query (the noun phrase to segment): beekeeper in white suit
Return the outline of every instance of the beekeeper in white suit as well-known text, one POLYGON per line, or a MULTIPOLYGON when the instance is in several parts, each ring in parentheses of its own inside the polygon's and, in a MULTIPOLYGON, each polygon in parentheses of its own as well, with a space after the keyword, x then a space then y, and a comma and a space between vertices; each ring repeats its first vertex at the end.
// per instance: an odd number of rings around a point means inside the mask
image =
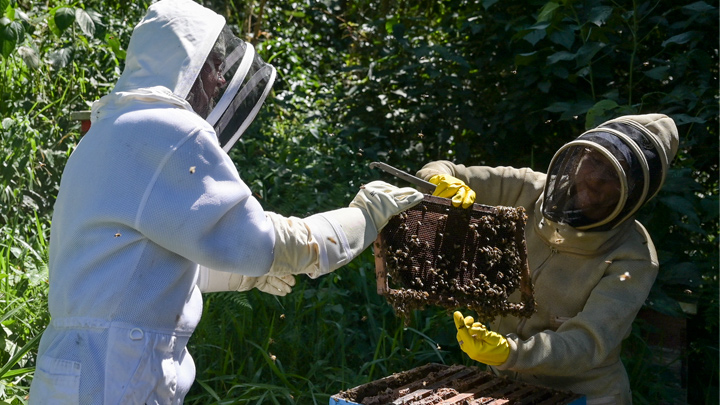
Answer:
POLYGON ((194 379, 195 366, 185 347, 202 313, 201 291, 260 290, 272 294, 285 295, 294 284, 293 274, 324 275, 344 265, 370 245, 390 217, 419 202, 423 195, 411 188, 400 189, 381 182, 371 182, 361 189, 348 207, 303 218, 287 217, 264 211, 243 182, 227 152, 257 113, 275 78, 275 69, 256 55, 252 47, 234 36, 221 16, 189 0, 164 0, 150 6, 144 19, 135 27, 128 49, 125 68, 112 93, 92 105, 92 126, 71 156, 64 171, 54 213, 50 244, 50 286, 49 307, 52 319, 42 338, 29 399, 31 404, 181 404, 194 379))
MULTIPOLYGON (((678 131, 672 119, 661 113, 618 117, 588 131, 559 149, 550 163, 547 174, 524 168, 455 165, 446 161, 430 162, 417 175, 438 185, 435 194, 454 199, 454 204, 468 207, 474 202, 490 205, 524 206, 528 215, 525 231, 528 258, 538 311, 525 320, 509 315, 497 318, 490 328, 457 311, 454 316, 460 348, 471 358, 491 366, 496 373, 530 383, 567 390, 586 395, 588 404, 631 404, 632 398, 628 377, 620 359, 621 343, 631 332, 633 320, 647 298, 658 272, 658 257, 649 234, 635 218, 637 211, 660 190, 678 146, 678 131)), ((518 302, 519 296, 511 296, 510 301, 518 302)))

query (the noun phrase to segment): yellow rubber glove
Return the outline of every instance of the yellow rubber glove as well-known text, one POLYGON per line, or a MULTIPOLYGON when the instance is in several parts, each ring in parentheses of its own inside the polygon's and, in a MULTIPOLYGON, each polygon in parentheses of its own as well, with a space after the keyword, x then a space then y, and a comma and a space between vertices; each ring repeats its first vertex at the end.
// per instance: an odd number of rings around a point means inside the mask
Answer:
POLYGON ((499 365, 504 363, 507 359, 510 353, 510 348, 508 342, 504 337, 497 333, 487 330, 483 324, 475 322, 472 316, 465 317, 457 310, 453 315, 454 321, 458 330, 456 337, 461 348, 470 358, 488 365, 499 365))
POLYGON ((476 193, 461 180, 452 176, 444 174, 433 175, 429 180, 429 182, 436 185, 436 188, 432 195, 447 198, 451 198, 453 206, 457 207, 468 208, 472 206, 476 197, 476 193))

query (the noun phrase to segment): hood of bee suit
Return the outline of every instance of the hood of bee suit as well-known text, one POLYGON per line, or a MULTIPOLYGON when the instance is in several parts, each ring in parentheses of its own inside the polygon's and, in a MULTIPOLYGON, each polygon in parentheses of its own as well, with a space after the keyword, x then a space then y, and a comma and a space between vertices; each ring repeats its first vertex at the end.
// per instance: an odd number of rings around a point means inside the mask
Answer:
POLYGON ((256 54, 252 45, 237 38, 226 24, 224 17, 190 0, 162 0, 149 6, 146 14, 134 29, 128 47, 124 70, 112 92, 92 105, 91 121, 96 121, 104 115, 135 102, 163 102, 195 112, 214 126, 223 147, 227 151, 252 121, 263 103, 275 79, 275 69, 256 54), (203 108, 198 108, 198 90, 203 88, 202 79, 213 75, 216 80, 219 76, 223 87, 214 94, 205 94, 210 100, 201 104, 203 108))
POLYGON ((549 165, 542 206, 543 216, 552 221, 569 225, 579 230, 600 231, 612 229, 634 216, 641 207, 658 193, 664 182, 671 162, 677 152, 679 141, 678 131, 673 120, 662 114, 624 116, 608 121, 584 133, 558 150, 549 165))

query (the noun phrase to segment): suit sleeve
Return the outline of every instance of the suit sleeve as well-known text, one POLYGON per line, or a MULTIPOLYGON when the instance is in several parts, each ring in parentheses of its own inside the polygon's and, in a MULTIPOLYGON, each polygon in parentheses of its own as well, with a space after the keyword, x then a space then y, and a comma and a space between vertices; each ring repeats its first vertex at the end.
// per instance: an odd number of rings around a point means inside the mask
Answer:
POLYGON ((171 148, 160 164, 148 186, 137 213, 135 227, 153 242, 198 264, 218 271, 233 272, 251 276, 260 276, 268 272, 273 260, 274 236, 273 228, 264 211, 240 177, 232 161, 218 146, 214 134, 201 130, 186 137, 171 148))
POLYGON ((544 187, 545 174, 533 171, 527 168, 472 166, 457 165, 448 161, 435 161, 427 164, 416 174, 427 181, 435 174, 448 174, 464 182, 477 193, 476 203, 494 206, 498 205, 531 207, 536 202, 544 187))
MULTIPOLYGON (((615 357, 609 355, 614 351, 620 351, 621 341, 629 335, 635 318, 647 297, 657 275, 658 267, 656 257, 647 257, 639 252, 648 251, 647 246, 637 246, 634 250, 629 246, 625 246, 608 260, 599 262, 599 266, 606 266, 603 275, 589 296, 582 311, 562 324, 556 331, 547 330, 521 340, 516 334, 508 334, 508 341, 511 347, 511 353, 506 362, 496 368, 553 376, 564 376, 571 375, 607 365, 604 360, 615 357)), ((644 228, 636 222, 636 229, 644 233, 644 228)))

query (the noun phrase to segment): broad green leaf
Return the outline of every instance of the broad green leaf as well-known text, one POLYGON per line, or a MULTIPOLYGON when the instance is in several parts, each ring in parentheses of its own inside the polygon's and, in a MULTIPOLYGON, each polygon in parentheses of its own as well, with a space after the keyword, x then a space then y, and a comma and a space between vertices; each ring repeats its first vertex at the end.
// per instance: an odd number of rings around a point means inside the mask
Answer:
POLYGON ((588 22, 592 23, 598 26, 603 25, 612 14, 613 8, 609 6, 599 6, 591 9, 588 18, 588 22))
POLYGON ((675 121, 677 125, 682 125, 690 123, 702 124, 706 122, 708 122, 704 119, 699 117, 693 117, 689 115, 685 114, 674 114, 673 116, 673 120, 675 121))
POLYGON ((576 37, 575 32, 570 29, 562 29, 564 30, 554 32, 550 34, 549 39, 554 43, 561 45, 567 49, 571 49, 576 37))
POLYGON ((585 129, 593 128, 600 124, 606 120, 607 116, 606 112, 614 110, 619 105, 613 100, 609 100, 605 99, 598 102, 592 107, 588 111, 586 116, 585 129))
MULTIPOLYGON (((662 189, 664 192, 677 193, 700 191, 701 189, 700 185, 692 179, 692 171, 686 168, 680 169, 676 169, 671 167, 669 171, 665 182, 662 189)), ((672 115, 673 119, 677 121, 678 119, 676 115, 672 115)))
POLYGON ((682 262, 680 263, 675 263, 663 265, 658 278, 668 284, 681 284, 689 286, 697 286, 701 284, 702 279, 701 272, 697 265, 690 262, 682 262))
POLYGON ((515 64, 518 66, 526 66, 532 64, 534 60, 536 60, 538 55, 537 52, 529 52, 531 53, 527 53, 519 54, 515 55, 515 64))
POLYGON ((20 43, 23 41, 25 34, 25 28, 23 25, 21 21, 15 20, 10 23, 10 29, 16 32, 17 40, 16 38, 16 43, 20 43))
POLYGON ((437 45, 432 48, 441 55, 445 59, 454 61, 460 65, 466 67, 470 66, 465 59, 449 50, 449 49, 441 45, 437 45))
POLYGON ((678 301, 668 295, 656 284, 651 290, 646 302, 648 306, 654 310, 667 315, 678 317, 683 316, 683 313, 678 301))
POLYGON ((391 31, 393 35, 397 40, 401 40, 404 38, 406 29, 405 30, 405 25, 401 23, 397 23, 399 24, 394 24, 392 27, 392 31, 391 31))
POLYGON ((567 111, 571 108, 571 104, 568 102, 557 102, 553 103, 544 109, 545 111, 554 112, 563 112, 567 111))
POLYGON ((71 26, 75 20, 75 12, 73 8, 67 7, 59 7, 55 12, 54 16, 54 20, 55 24, 60 32, 61 33, 71 26))
POLYGON ((605 45, 604 43, 596 42, 588 42, 581 47, 578 51, 576 55, 577 56, 576 63, 576 67, 583 67, 588 65, 592 59, 605 45))
POLYGON ((71 47, 65 47, 48 53, 48 58, 51 64, 57 69, 65 67, 69 65, 73 58, 74 54, 74 49, 71 47))
POLYGON ((546 21, 551 20, 553 16, 555 11, 559 6, 559 4, 554 2, 547 2, 543 7, 540 12, 538 16, 537 21, 546 21))
POLYGON ((707 219, 717 219, 720 215, 720 210, 717 209, 718 205, 718 196, 716 195, 714 196, 707 197, 700 200, 700 206, 702 207, 703 217, 707 219))
POLYGON ((2 121, 2 128, 6 130, 14 126, 15 122, 12 118, 4 118, 2 121))
POLYGON ((676 35, 663 42, 660 44, 664 47, 668 45, 673 43, 680 44, 684 44, 688 42, 701 36, 702 34, 695 31, 690 31, 680 34, 676 35))
POLYGON ((37 53, 33 48, 25 46, 19 46, 18 49, 18 53, 21 57, 27 66, 32 69, 37 69, 40 65, 40 61, 39 57, 37 53))
MULTIPOLYGON (((24 28, 20 22, 16 21, 12 21, 5 25, 0 25, 0 42, 2 49, 2 54, 4 58, 7 58, 15 48, 17 44, 24 36, 24 28)), ((5 17, 3 20, 7 20, 5 17)))
POLYGON ((690 11, 700 13, 704 12, 708 12, 717 8, 710 5, 703 1, 699 1, 685 6, 682 8, 690 11))
POLYGON ((399 18, 396 17, 388 19, 385 23, 385 28, 387 33, 389 34, 393 33, 393 26, 398 23, 399 23, 399 18))
POLYGON ((4 15, 6 10, 8 7, 10 3, 10 0, 0 0, 0 16, 4 15))
POLYGON ((651 78, 659 81, 664 80, 669 76, 669 72, 670 66, 660 66, 642 73, 645 75, 651 78))
POLYGON ((562 79, 567 79, 569 76, 569 71, 565 68, 559 65, 552 69, 552 73, 553 75, 562 79))
POLYGON ((408 94, 404 91, 400 89, 395 89, 397 90, 392 90, 391 93, 395 94, 401 97, 406 98, 408 97, 408 94))
POLYGON ((621 14, 622 19, 626 21, 628 21, 632 19, 634 15, 635 14, 633 10, 629 10, 622 13, 621 14))
POLYGON ((93 37, 95 32, 95 26, 94 22, 88 13, 84 10, 78 7, 75 11, 75 18, 82 31, 85 35, 89 37, 93 37))
MULTIPOLYGON (((8 26, 9 26, 12 21, 10 18, 6 17, 2 16, 4 17, 0 17, 0 28, 4 28, 3 29, 8 26)), ((0 36, 0 40, 1 39, 4 37, 0 36)), ((2 34, 1 31, 0 34, 2 34)))
POLYGON ((297 18, 301 18, 305 17, 305 13, 300 11, 294 10, 292 11, 284 11, 284 12, 287 16, 297 18))
POLYGON ((560 51, 548 56, 547 61, 548 64, 553 64, 558 62, 559 61, 565 61, 572 60, 576 58, 576 55, 572 53, 564 51, 560 51))
POLYGON ((537 22, 530 27, 528 28, 531 30, 545 30, 552 25, 550 24, 552 23, 545 21, 541 22, 537 22))
POLYGON ((541 40, 546 37, 546 31, 541 29, 542 30, 533 30, 523 37, 524 39, 534 45, 541 40))
POLYGON ((667 196, 662 196, 657 199, 661 202, 668 207, 682 215, 687 217, 692 221, 698 221, 697 213, 691 201, 682 196, 671 195, 667 196))
POLYGON ((86 9, 85 11, 92 21, 94 26, 94 33, 93 37, 97 39, 104 39, 105 35, 106 27, 102 20, 102 15, 96 11, 92 9, 86 9))
POLYGON ((587 99, 580 99, 569 103, 569 109, 565 111, 561 115, 561 120, 569 120, 574 119, 581 116, 587 112, 594 104, 593 100, 587 99))
POLYGON ((25 24, 29 24, 31 23, 30 19, 26 13, 19 9, 14 9, 14 15, 13 20, 18 20, 24 23, 25 24))
POLYGON ((112 50, 116 57, 121 59, 125 59, 126 54, 125 50, 121 49, 119 40, 117 39, 117 35, 109 33, 106 33, 105 40, 112 50))

